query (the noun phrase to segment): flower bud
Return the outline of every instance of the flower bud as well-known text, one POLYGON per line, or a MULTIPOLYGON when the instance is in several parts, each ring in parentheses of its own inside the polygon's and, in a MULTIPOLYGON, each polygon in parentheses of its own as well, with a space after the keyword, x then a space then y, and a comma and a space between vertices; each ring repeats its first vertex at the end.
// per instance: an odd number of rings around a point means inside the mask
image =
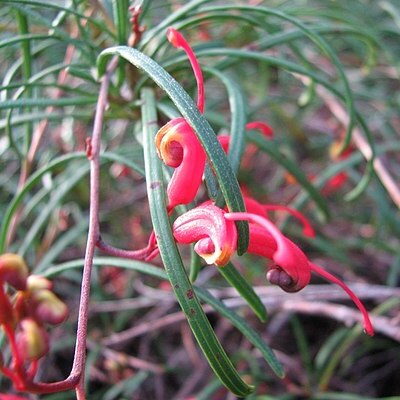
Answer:
POLYGON ((28 274, 28 269, 22 257, 16 254, 9 253, 5 253, 0 256, 0 282, 6 282, 13 286, 16 290, 25 290, 26 286, 26 282, 28 274))
POLYGON ((32 309, 32 313, 39 322, 55 325, 62 323, 67 317, 68 315, 68 309, 65 303, 62 302, 54 293, 49 290, 40 290, 32 294, 33 300, 32 309))
POLYGON ((48 289, 46 290, 51 290, 53 285, 51 281, 41 276, 37 275, 30 275, 27 279, 27 286, 29 291, 35 292, 41 290, 48 289))
POLYGON ((16 336, 16 340, 19 351, 21 355, 25 360, 30 361, 37 360, 44 356, 48 352, 49 348, 49 339, 47 334, 45 330, 33 319, 29 318, 30 319, 25 319, 20 322, 19 327, 20 328, 16 336))

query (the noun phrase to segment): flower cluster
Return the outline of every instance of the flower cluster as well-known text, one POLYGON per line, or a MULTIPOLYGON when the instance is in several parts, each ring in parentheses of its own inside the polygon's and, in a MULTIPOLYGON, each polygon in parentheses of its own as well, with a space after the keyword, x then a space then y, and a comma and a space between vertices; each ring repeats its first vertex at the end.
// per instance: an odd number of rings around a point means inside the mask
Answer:
MULTIPOLYGON (((282 233, 270 219, 268 214, 272 211, 281 210, 288 212, 302 223, 304 236, 314 237, 314 231, 308 220, 299 212, 283 205, 263 204, 248 196, 244 197, 247 212, 229 212, 218 207, 209 200, 181 215, 173 222, 173 232, 176 242, 184 244, 195 243, 194 250, 209 264, 223 266, 235 255, 238 236, 235 221, 243 220, 249 223, 250 238, 248 252, 270 260, 267 275, 268 282, 279 286, 287 292, 297 292, 310 283, 311 271, 340 286, 352 299, 363 315, 365 331, 372 336, 374 332, 367 311, 360 301, 347 285, 308 259, 304 252, 290 239, 282 233)), ((170 212, 177 204, 187 204, 194 200, 202 180, 206 158, 205 153, 195 133, 184 118, 178 118, 171 121, 161 128, 156 137, 156 144, 159 155, 167 165, 174 167, 175 171, 168 185, 168 208, 170 212)), ((168 31, 168 39, 174 46, 183 48, 187 53, 196 77, 199 95, 198 108, 202 114, 204 110, 204 86, 200 68, 193 51, 180 33, 170 27, 168 31)), ((258 129, 268 138, 273 137, 273 131, 266 123, 255 121, 245 125, 248 130, 258 129)), ((230 140, 228 135, 220 135, 218 139, 222 148, 227 152, 230 140)))
POLYGON ((49 337, 45 326, 59 324, 67 318, 68 312, 67 306, 52 292, 52 283, 43 277, 35 275, 30 275, 23 258, 15 254, 8 253, 0 256, 0 324, 3 329, 8 341, 11 354, 9 365, 5 365, 5 361, 0 353, 0 371, 12 380, 17 389, 24 390, 30 386, 37 372, 38 362, 49 350, 49 337))

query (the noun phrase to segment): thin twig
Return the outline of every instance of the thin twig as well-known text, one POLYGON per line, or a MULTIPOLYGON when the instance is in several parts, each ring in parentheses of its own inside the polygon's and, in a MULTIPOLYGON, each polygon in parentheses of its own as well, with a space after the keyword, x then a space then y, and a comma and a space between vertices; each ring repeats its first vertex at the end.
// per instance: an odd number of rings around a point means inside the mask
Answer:
MULTIPOLYGON (((144 360, 136 357, 130 356, 124 353, 113 350, 106 347, 101 347, 100 350, 101 354, 106 358, 112 360, 116 362, 122 366, 128 366, 136 369, 148 371, 158 374, 164 373, 165 369, 161 366, 144 360)), ((95 343, 91 342, 88 342, 88 348, 95 349, 97 348, 95 343)))
MULTIPOLYGON (((327 300, 346 300, 348 296, 340 289, 333 285, 309 285, 300 292, 296 293, 287 293, 276 287, 268 286, 256 287, 255 290, 270 313, 275 313, 281 310, 316 315, 323 315, 349 325, 357 323, 361 321, 360 313, 353 308, 338 304, 327 303, 327 300)), ((186 317, 182 312, 176 312, 138 325, 121 332, 112 334, 101 341, 104 346, 119 346, 132 340, 137 337, 184 321, 186 317)), ((400 298, 400 289, 377 285, 359 284, 348 285, 362 299, 380 300, 392 298, 400 298)), ((375 331, 400 342, 400 327, 396 321, 388 317, 371 315, 375 331)), ((246 302, 233 288, 209 290, 214 296, 221 299, 227 307, 234 309, 247 306, 246 302)), ((216 311, 208 305, 203 305, 205 313, 212 313, 216 311)), ((174 300, 172 293, 170 301, 174 300)))
POLYGON ((84 374, 86 354, 86 345, 90 288, 91 273, 93 264, 93 260, 97 242, 99 237, 99 195, 100 173, 100 154, 101 136, 110 80, 113 72, 117 66, 118 58, 114 57, 110 63, 105 75, 102 78, 96 111, 91 142, 90 167, 90 201, 89 226, 82 279, 77 331, 77 335, 74 360, 71 375, 80 374, 80 379, 76 389, 77 400, 85 400, 84 378, 84 374))

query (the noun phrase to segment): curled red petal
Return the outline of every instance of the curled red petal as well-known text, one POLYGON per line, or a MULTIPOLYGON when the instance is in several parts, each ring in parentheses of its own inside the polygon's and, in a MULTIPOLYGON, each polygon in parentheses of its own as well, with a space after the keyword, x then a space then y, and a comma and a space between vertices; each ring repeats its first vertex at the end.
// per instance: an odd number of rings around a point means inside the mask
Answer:
POLYGON ((195 251, 209 264, 215 264, 219 266, 225 265, 236 251, 237 239, 237 231, 234 221, 229 221, 224 218, 224 211, 210 202, 201 205, 185 213, 176 219, 173 225, 173 231, 175 239, 179 243, 187 244, 197 242, 195 246, 195 251))
POLYGON ((155 139, 158 155, 166 164, 175 168, 173 175, 168 185, 167 191, 169 202, 168 206, 171 209, 180 204, 187 204, 191 202, 196 195, 202 180, 206 159, 205 153, 196 135, 193 130, 184 118, 178 118, 169 122, 160 129, 157 134, 155 139))
POLYGON ((200 112, 204 113, 205 96, 204 93, 204 81, 201 69, 198 61, 191 47, 181 33, 173 28, 169 27, 167 31, 167 38, 170 43, 176 48, 180 48, 184 50, 188 57, 192 67, 196 80, 197 84, 198 98, 197 105, 200 112))
POLYGON ((363 304, 356 295, 346 284, 336 277, 320 267, 316 264, 310 263, 311 270, 321 276, 325 279, 338 285, 346 292, 358 308, 363 315, 365 332, 370 336, 374 336, 374 330, 372 324, 370 320, 369 315, 363 304))

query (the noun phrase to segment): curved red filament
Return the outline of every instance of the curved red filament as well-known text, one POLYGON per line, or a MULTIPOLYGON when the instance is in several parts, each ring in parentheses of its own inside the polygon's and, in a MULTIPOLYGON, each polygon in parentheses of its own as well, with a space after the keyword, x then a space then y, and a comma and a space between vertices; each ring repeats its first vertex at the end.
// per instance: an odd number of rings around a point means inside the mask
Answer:
POLYGON ((204 89, 204 81, 201 69, 198 61, 191 47, 181 33, 173 28, 169 27, 167 31, 167 38, 170 43, 176 48, 180 48, 184 50, 188 57, 190 62, 196 79, 197 85, 198 98, 197 102, 197 106, 200 112, 204 113, 205 98, 204 89))

